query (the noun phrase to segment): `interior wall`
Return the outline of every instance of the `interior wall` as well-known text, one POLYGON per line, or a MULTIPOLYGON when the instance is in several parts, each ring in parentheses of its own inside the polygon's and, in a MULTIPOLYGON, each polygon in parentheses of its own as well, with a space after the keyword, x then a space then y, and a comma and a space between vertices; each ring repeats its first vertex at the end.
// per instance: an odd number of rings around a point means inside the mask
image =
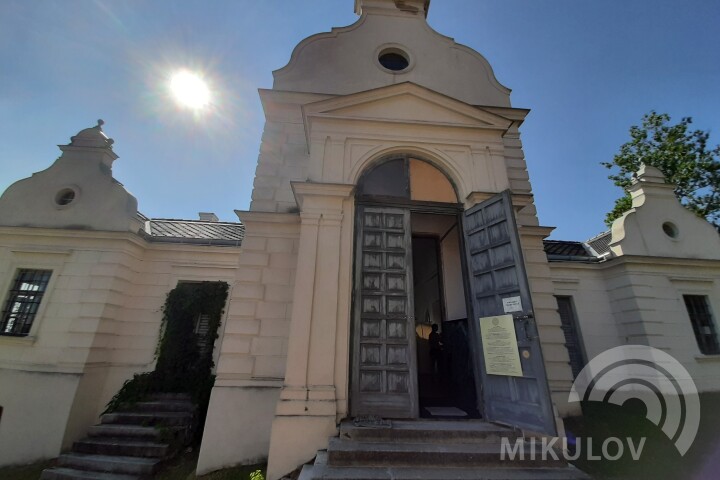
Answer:
POLYGON ((455 320, 462 319, 467 317, 467 312, 463 281, 461 262, 461 256, 459 240, 459 226, 455 226, 441 241, 441 253, 443 272, 443 283, 446 308, 446 314, 447 320, 455 320))
MULTIPOLYGON (((462 254, 460 250, 458 218, 453 215, 445 215, 413 213, 411 217, 412 235, 434 235, 440 239, 440 256, 442 272, 442 285, 445 303, 445 320, 454 320, 466 318, 467 314, 461 263, 462 254)), ((416 318, 421 313, 416 307, 416 318)))
POLYGON ((414 237, 413 242, 413 276, 416 341, 418 374, 431 374, 431 368, 429 348, 429 335, 433 324, 442 325, 443 318, 442 313, 438 262, 437 239, 430 237, 414 237))

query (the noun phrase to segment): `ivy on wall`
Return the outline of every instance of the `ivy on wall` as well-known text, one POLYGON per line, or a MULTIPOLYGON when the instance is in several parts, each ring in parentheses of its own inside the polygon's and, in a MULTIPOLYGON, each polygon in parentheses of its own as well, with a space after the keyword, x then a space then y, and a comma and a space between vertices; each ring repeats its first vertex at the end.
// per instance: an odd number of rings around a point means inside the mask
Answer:
POLYGON ((135 375, 132 379, 128 380, 108 404, 105 413, 130 408, 134 403, 145 400, 154 393, 187 393, 191 395, 203 417, 207 409, 210 392, 214 383, 214 377, 211 373, 213 365, 213 345, 218 336, 218 331, 228 293, 228 285, 223 282, 198 282, 196 283, 179 283, 176 288, 169 292, 163 310, 161 333, 156 353, 157 359, 155 370, 135 375), (205 336, 199 339, 195 331, 198 319, 203 314, 208 322, 205 336))

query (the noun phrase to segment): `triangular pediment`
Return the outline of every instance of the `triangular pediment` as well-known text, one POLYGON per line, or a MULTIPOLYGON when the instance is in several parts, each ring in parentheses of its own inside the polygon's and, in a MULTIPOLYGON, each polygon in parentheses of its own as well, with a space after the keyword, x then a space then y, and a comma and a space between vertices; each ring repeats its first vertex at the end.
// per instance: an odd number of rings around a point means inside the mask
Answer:
POLYGON ((306 125, 313 118, 375 121, 397 123, 463 127, 502 130, 507 130, 513 121, 475 106, 469 105, 431 90, 412 83, 403 83, 377 89, 324 100, 303 106, 306 125))

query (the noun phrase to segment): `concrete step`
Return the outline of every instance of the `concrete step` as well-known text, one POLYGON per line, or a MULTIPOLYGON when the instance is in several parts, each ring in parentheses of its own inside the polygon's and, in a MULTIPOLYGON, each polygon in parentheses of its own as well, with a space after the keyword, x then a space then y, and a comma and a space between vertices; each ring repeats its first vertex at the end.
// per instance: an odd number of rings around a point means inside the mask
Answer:
POLYGON ((305 465, 298 480, 461 480, 590 480, 589 476, 572 466, 561 468, 488 468, 484 467, 452 468, 372 467, 333 467, 322 465, 305 465))
POLYGON ((162 401, 154 400, 156 401, 138 402, 133 405, 134 406, 128 408, 128 411, 139 412, 184 412, 195 413, 196 407, 191 401, 162 401))
POLYGON ((363 466, 420 467, 424 466, 435 467, 453 467, 490 466, 508 468, 533 467, 563 467, 568 464, 562 459, 556 460, 552 459, 542 460, 538 446, 536 460, 530 459, 530 445, 527 446, 523 461, 516 457, 513 461, 501 458, 501 444, 482 443, 466 444, 459 443, 445 444, 355 441, 341 438, 331 438, 328 449, 328 466, 363 466))
MULTIPOLYGON (((156 440, 160 438, 162 431, 154 427, 149 427, 132 425, 112 424, 99 424, 89 428, 88 433, 89 437, 133 438, 151 440, 156 440)), ((183 427, 173 427, 179 429, 183 427)))
POLYGON ((133 475, 126 475, 92 471, 80 470, 68 468, 54 467, 56 468, 47 469, 42 472, 40 480, 139 480, 141 477, 133 475))
POLYGON ((62 454, 58 459, 58 466, 81 470, 88 470, 98 472, 143 476, 153 474, 161 467, 163 460, 159 458, 142 458, 123 456, 116 456, 100 455, 76 453, 62 454))
POLYGON ((120 424, 127 425, 150 426, 162 425, 165 426, 180 426, 189 425, 193 419, 193 414, 186 412, 113 412, 101 416, 101 424, 120 424))
POLYGON ((360 441, 420 443, 499 443, 503 437, 508 438, 513 444, 521 435, 519 431, 487 422, 470 420, 458 421, 430 420, 426 421, 392 421, 390 428, 356 427, 350 419, 342 422, 340 429, 340 437, 360 441))
POLYGON ((136 457, 161 458, 168 456, 172 451, 169 444, 134 439, 105 437, 105 438, 90 437, 74 443, 73 448, 73 452, 82 453, 104 455, 129 456, 136 457))
POLYGON ((189 394, 185 393, 157 393, 149 395, 149 399, 152 401, 179 401, 192 402, 192 398, 189 394))

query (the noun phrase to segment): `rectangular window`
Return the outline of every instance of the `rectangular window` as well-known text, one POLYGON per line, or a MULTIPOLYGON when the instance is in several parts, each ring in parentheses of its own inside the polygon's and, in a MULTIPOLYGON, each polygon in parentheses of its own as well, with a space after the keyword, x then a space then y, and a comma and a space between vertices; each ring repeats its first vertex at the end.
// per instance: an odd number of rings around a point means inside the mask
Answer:
POLYGON ((48 270, 19 269, 7 297, 0 322, 0 335, 21 336, 27 336, 37 313, 39 306, 48 284, 52 271, 48 270))
POLYGON ((710 309, 707 296, 699 295, 683 295, 684 300, 692 325, 693 329, 699 348, 702 353, 707 355, 720 354, 720 348, 717 337, 715 326, 710 309))
POLYGON ((565 344, 569 357, 573 377, 576 378, 582 370, 586 363, 583 348, 581 342, 573 304, 572 297, 568 296, 556 296, 561 322, 561 327, 563 331, 565 339, 565 344))

